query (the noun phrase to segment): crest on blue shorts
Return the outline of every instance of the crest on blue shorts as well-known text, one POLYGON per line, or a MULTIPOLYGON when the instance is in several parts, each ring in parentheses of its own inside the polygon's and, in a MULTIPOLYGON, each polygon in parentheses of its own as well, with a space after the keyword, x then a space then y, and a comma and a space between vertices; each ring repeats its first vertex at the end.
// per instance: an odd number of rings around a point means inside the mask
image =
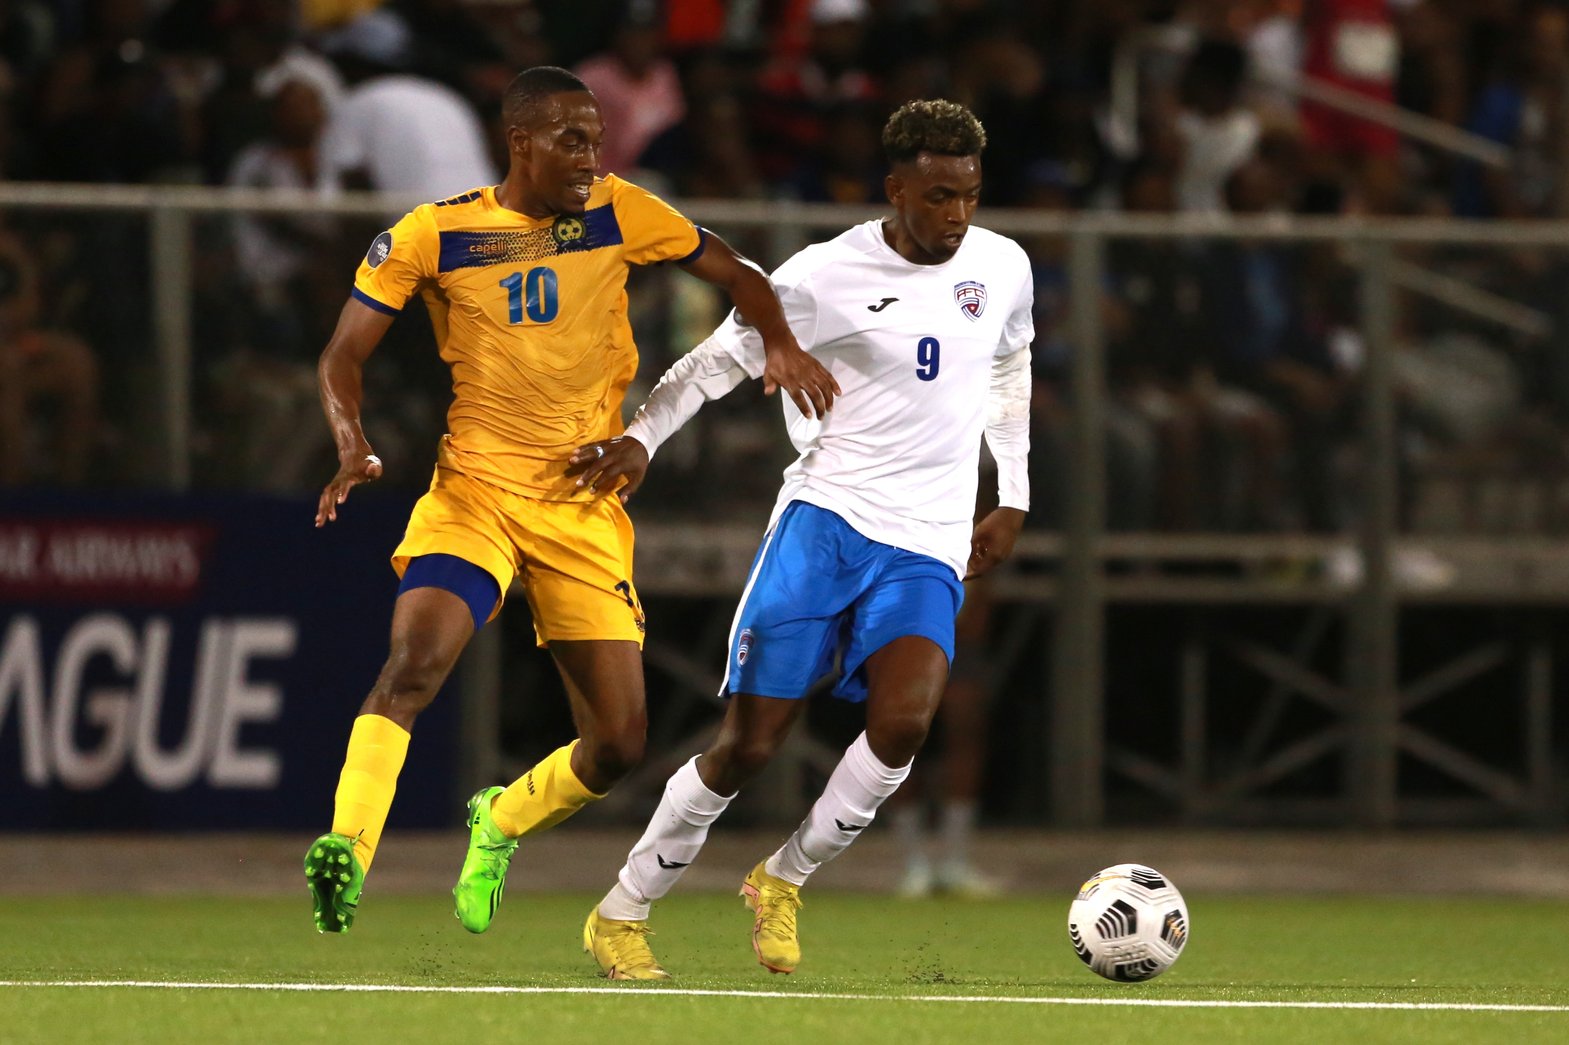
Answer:
POLYGON ((743 629, 740 634, 738 642, 737 655, 737 665, 744 665, 748 658, 753 638, 752 632, 748 629, 743 629))
POLYGON ((962 313, 971 320, 977 320, 983 314, 987 298, 987 294, 984 284, 973 281, 965 281, 955 285, 954 290, 955 299, 962 313))

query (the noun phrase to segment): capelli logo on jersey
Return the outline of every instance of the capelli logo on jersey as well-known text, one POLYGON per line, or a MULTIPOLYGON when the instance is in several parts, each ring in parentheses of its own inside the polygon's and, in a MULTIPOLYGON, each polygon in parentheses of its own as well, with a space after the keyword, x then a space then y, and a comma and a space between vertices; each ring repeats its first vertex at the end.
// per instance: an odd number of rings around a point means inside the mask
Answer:
POLYGON ((387 259, 393 246, 393 238, 390 231, 382 231, 373 241, 368 251, 365 259, 367 264, 374 269, 387 259))
POLYGON ((737 651, 737 665, 744 665, 748 658, 753 640, 753 635, 750 629, 743 629, 739 637, 737 651))
POLYGON ((973 281, 965 281, 955 285, 954 290, 955 299, 962 313, 972 321, 979 319, 985 310, 987 294, 984 284, 973 281))
POLYGON ((467 245, 467 251, 471 254, 483 256, 502 256, 509 250, 509 244, 503 239, 497 238, 495 239, 481 239, 467 245))

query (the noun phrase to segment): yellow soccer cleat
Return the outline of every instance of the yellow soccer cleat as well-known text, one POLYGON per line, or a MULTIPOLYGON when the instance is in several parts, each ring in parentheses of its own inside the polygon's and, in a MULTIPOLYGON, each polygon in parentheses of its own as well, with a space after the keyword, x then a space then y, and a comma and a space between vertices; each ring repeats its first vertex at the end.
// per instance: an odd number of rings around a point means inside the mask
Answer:
POLYGON ((584 950, 592 955, 607 978, 614 980, 654 980, 669 979, 671 975, 658 964, 647 943, 646 937, 651 934, 646 921, 623 921, 601 918, 597 906, 587 918, 583 933, 584 950))
POLYGON ((747 905, 756 915, 752 932, 753 949, 760 963, 774 973, 790 973, 798 966, 801 956, 797 927, 797 912, 802 905, 799 895, 800 887, 769 874, 765 869, 766 861, 758 864, 746 877, 740 891, 747 905))

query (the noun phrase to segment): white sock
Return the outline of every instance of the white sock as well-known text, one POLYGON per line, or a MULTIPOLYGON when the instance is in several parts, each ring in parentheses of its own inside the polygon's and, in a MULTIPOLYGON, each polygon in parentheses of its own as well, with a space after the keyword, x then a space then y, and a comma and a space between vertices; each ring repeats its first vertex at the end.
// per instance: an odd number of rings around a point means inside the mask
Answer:
POLYGON ((801 886, 817 868, 847 848, 875 816, 877 810, 909 774, 911 765, 895 768, 885 766, 873 755, 864 731, 852 744, 833 773, 822 796, 815 802, 807 817, 781 848, 764 865, 767 873, 801 886))
POLYGON ((598 906, 603 918, 627 921, 639 921, 648 919, 652 902, 666 895, 702 848, 710 826, 724 810, 733 797, 716 795, 703 784, 694 758, 682 766, 668 781, 660 802, 645 832, 633 848, 618 876, 618 881, 598 906))
POLYGON ((947 802, 941 809, 940 837, 943 867, 953 869, 969 867, 969 850, 977 815, 977 804, 971 800, 947 802))

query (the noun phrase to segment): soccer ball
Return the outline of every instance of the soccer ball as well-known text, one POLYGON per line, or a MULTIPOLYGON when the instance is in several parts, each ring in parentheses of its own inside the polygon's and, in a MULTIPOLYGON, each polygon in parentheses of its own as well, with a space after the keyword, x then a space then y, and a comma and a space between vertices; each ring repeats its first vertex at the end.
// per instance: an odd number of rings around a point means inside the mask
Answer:
POLYGON ((1085 882, 1070 907, 1068 922, 1070 940, 1078 956, 1093 972, 1108 979, 1126 982, 1149 980, 1167 970, 1179 957, 1190 933, 1186 905, 1178 889, 1163 875, 1150 867, 1129 863, 1105 868, 1085 882))

